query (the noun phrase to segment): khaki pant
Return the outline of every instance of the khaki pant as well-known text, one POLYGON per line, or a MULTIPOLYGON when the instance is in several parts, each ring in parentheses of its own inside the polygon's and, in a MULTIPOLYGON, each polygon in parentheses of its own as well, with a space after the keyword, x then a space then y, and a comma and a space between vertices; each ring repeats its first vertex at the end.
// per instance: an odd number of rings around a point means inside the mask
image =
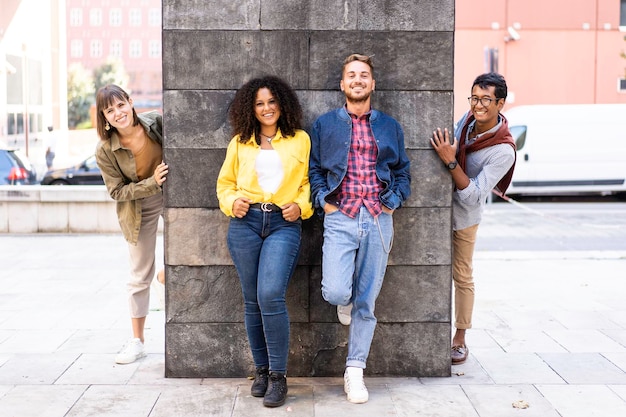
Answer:
POLYGON ((453 231, 453 272, 455 303, 455 327, 458 329, 468 329, 472 327, 472 316, 475 296, 473 274, 473 256, 478 226, 478 224, 461 230, 453 231))
POLYGON ((130 257, 130 280, 127 286, 128 290, 129 306, 131 318, 139 318, 146 317, 149 311, 150 299, 150 286, 155 276, 156 266, 155 254, 159 219, 163 211, 163 197, 161 193, 142 200, 142 218, 137 245, 128 244, 130 257))

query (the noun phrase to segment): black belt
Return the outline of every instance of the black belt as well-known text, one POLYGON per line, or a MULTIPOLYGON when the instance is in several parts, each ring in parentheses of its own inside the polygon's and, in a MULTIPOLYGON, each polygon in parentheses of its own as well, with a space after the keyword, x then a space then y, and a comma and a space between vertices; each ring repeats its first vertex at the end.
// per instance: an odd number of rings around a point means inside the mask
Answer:
POLYGON ((282 209, 278 206, 272 203, 255 203, 250 205, 250 208, 256 209, 260 209, 261 211, 268 212, 282 212, 282 209))

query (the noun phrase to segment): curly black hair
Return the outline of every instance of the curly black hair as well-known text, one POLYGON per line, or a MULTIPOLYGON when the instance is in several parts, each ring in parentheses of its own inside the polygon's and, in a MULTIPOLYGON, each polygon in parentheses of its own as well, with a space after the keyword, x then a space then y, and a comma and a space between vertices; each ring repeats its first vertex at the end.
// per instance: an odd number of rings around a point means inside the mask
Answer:
POLYGON ((283 80, 278 77, 268 75, 248 81, 237 91, 229 109, 229 119, 234 135, 240 135, 240 142, 245 143, 254 135, 258 144, 261 123, 256 119, 254 108, 258 89, 267 88, 277 101, 280 111, 280 116, 277 122, 283 136, 294 136, 296 129, 301 129, 302 125, 303 112, 297 96, 291 87, 283 80))

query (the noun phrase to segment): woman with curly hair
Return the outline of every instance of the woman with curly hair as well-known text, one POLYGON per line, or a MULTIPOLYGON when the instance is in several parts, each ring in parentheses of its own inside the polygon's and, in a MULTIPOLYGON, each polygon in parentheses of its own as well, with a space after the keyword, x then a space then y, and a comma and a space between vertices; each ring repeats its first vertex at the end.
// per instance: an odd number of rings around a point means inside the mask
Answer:
POLYGON ((301 128, 302 110, 295 92, 282 79, 272 76, 252 79, 238 90, 230 107, 229 116, 234 135, 228 146, 226 156, 217 180, 217 195, 222 212, 231 217, 228 231, 227 244, 241 283, 244 301, 245 323, 256 371, 250 394, 256 397, 264 397, 263 404, 268 407, 278 407, 285 403, 287 391, 286 371, 289 343, 289 320, 285 299, 288 283, 297 265, 301 239, 301 221, 313 215, 308 176, 308 164, 310 148, 310 138, 301 128))

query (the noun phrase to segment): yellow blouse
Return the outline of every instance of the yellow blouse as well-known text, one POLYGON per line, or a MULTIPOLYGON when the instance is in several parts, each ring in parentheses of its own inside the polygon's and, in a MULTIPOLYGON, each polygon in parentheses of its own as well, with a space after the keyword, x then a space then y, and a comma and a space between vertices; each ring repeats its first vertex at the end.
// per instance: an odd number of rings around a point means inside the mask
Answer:
POLYGON ((301 211, 301 218, 306 219, 312 216, 313 210, 310 198, 310 186, 308 176, 309 157, 311 144, 308 134, 302 130, 296 130, 294 137, 284 137, 279 129, 272 142, 272 146, 282 160, 284 178, 276 193, 265 193, 259 184, 255 167, 255 161, 261 149, 253 136, 246 144, 239 142, 239 135, 232 138, 228 146, 226 156, 218 177, 216 190, 221 211, 228 216, 234 217, 232 210, 235 199, 242 197, 246 197, 254 203, 269 202, 279 206, 294 202, 298 205, 301 211))

